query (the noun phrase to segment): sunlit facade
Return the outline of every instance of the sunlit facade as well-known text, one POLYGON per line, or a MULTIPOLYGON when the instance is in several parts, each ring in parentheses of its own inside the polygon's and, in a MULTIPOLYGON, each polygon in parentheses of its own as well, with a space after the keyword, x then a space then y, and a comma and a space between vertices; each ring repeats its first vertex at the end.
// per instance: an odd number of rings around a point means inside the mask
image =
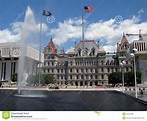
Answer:
MULTIPOLYGON (((48 44, 44 49, 44 60, 43 71, 44 73, 54 75, 56 82, 60 85, 81 86, 88 86, 107 85, 108 83, 108 77, 110 73, 114 72, 121 71, 121 68, 119 64, 122 60, 126 58, 125 53, 122 54, 124 55, 121 55, 122 49, 121 50, 120 48, 118 52, 109 53, 111 52, 106 53, 102 46, 101 46, 98 41, 97 43, 93 40, 87 40, 78 42, 80 43, 75 43, 75 48, 71 48, 66 54, 62 49, 60 53, 57 53, 58 49, 54 44, 53 40, 51 39, 48 44), (84 46, 84 50, 83 52, 83 48, 84 46), (116 56, 118 56, 117 60, 116 56)), ((127 62, 127 64, 125 67, 125 71, 129 71, 133 68, 130 62, 127 62)), ((124 47, 124 44, 120 45, 124 47)), ((122 38, 123 42, 124 38, 122 38)))

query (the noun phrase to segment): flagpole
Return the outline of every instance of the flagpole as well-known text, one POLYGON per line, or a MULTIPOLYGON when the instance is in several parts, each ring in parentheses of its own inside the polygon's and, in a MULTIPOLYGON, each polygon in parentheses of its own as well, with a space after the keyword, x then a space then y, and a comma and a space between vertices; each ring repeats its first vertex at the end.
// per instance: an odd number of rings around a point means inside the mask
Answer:
MULTIPOLYGON (((85 53, 84 40, 84 31, 85 33, 84 28, 84 6, 82 4, 82 36, 83 48, 82 52, 83 51, 82 53, 83 55, 82 54, 83 58, 83 80, 85 78, 84 75, 84 59, 85 53)), ((85 84, 84 83, 84 85, 85 85, 85 84)))
POLYGON ((82 35, 83 47, 83 51, 84 49, 84 6, 82 6, 82 35))
POLYGON ((40 87, 41 75, 41 49, 42 35, 42 13, 41 11, 41 15, 40 26, 40 37, 39 50, 39 85, 40 87))

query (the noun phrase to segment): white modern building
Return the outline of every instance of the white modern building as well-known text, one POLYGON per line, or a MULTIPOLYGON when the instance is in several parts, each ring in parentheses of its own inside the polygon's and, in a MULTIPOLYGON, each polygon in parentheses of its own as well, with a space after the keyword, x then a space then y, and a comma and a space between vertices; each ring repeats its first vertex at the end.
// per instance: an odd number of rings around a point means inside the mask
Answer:
POLYGON ((133 52, 133 48, 136 48, 137 50, 137 52, 135 54, 136 61, 136 65, 137 69, 141 71, 142 75, 141 80, 142 78, 141 82, 142 81, 141 83, 143 84, 147 84, 147 38, 146 37, 142 37, 142 38, 138 40, 134 40, 132 44, 131 42, 130 51, 131 52, 133 52))
MULTIPOLYGON (((21 44, 18 42, 8 42, 6 43, 0 43, 0 80, 6 80, 10 81, 11 75, 14 73, 18 73, 18 64, 19 58, 21 54, 21 44)), ((37 73, 37 69, 39 61, 39 51, 29 46, 24 45, 24 51, 22 57, 23 55, 25 60, 26 60, 24 64, 25 70, 24 69, 25 74, 23 75, 25 79, 27 78, 30 73, 37 73)), ((41 62, 45 61, 44 60, 43 58, 43 54, 41 52, 41 62)))

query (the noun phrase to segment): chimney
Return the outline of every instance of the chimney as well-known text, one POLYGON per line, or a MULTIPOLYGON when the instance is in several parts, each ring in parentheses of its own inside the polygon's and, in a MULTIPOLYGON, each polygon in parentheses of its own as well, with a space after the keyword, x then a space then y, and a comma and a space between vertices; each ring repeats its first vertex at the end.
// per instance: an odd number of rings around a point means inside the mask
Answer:
POLYGON ((61 51, 61 54, 65 54, 65 52, 63 48, 61 51))

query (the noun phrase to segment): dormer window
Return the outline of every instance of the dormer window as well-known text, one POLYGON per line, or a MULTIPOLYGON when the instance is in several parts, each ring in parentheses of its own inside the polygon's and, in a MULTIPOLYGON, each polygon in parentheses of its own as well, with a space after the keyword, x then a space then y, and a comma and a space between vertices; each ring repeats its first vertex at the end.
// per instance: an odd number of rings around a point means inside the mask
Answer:
POLYGON ((92 48, 91 53, 92 56, 96 55, 95 54, 95 48, 92 48))
POLYGON ((52 47, 49 45, 47 48, 47 52, 52 52, 52 47))
POLYGON ((78 51, 78 56, 81 56, 81 48, 79 48, 78 51))

